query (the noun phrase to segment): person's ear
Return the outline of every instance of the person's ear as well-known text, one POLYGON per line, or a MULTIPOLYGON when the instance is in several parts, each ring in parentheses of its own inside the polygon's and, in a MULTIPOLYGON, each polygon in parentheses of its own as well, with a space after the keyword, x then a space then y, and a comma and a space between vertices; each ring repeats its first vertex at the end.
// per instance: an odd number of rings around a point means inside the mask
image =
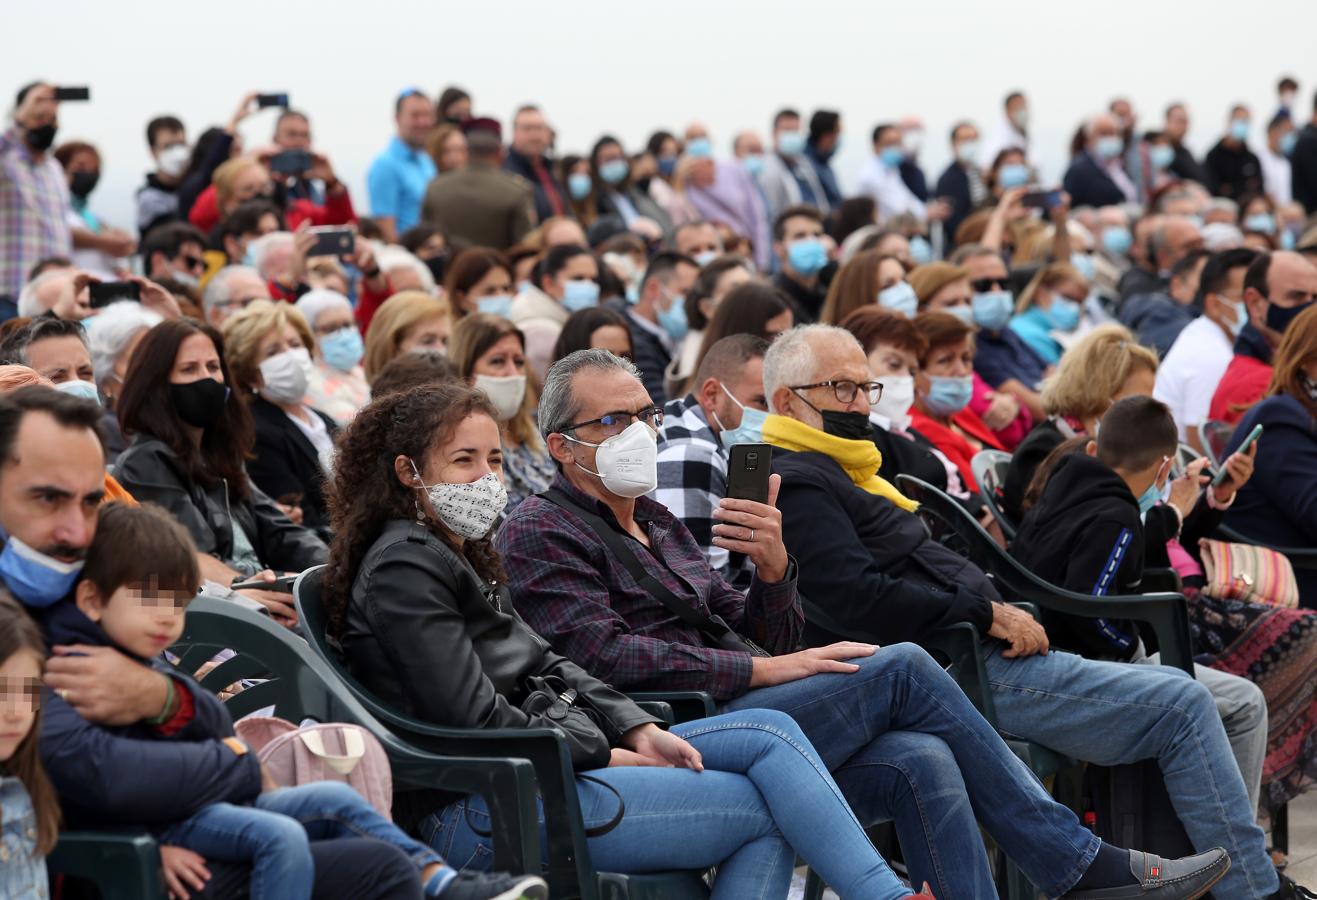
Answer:
POLYGON ((698 310, 707 322, 711 322, 716 309, 716 306, 712 298, 706 297, 700 299, 697 303, 698 310))
POLYGON ((89 579, 84 578, 78 582, 75 594, 75 604, 81 612, 94 622, 99 622, 103 614, 104 604, 98 590, 89 579))
POLYGON ((560 433, 555 432, 547 436, 546 445, 552 458, 557 462, 565 466, 574 462, 574 455, 570 441, 560 433))
POLYGON ((792 405, 794 396, 789 388, 784 385, 777 388, 768 399, 771 412, 785 416, 792 416, 792 405))
POLYGON ((1083 448, 1087 456, 1096 458, 1097 454, 1097 444, 1095 440, 1089 440, 1083 448))
POLYGON ((395 474, 401 484, 408 488, 423 488, 422 480, 412 460, 406 455, 400 454, 395 457, 394 464, 395 474))
POLYGON ((697 398, 702 406, 707 410, 716 407, 718 400, 722 393, 719 387, 719 383, 718 379, 711 377, 706 379, 699 387, 697 393, 697 398))
POLYGON ((1258 322, 1265 322, 1268 301, 1256 288, 1249 287, 1244 290, 1243 298, 1251 320, 1258 322))

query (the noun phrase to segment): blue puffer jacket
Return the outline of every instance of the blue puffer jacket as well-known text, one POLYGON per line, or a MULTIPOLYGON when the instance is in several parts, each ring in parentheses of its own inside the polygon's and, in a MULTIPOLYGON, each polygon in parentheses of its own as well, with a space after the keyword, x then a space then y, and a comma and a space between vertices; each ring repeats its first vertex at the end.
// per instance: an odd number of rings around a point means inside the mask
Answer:
MULTIPOLYGON (((68 828, 143 827, 156 832, 186 819, 205 806, 219 802, 246 803, 257 797, 262 786, 259 766, 254 753, 238 755, 220 740, 234 734, 232 719, 219 701, 190 679, 170 669, 162 661, 144 662, 175 679, 175 688, 190 693, 195 711, 191 722, 169 738, 145 723, 111 727, 90 723, 50 689, 43 690, 40 744, 43 763, 58 793, 68 828)), ((79 611, 72 600, 65 600, 47 610, 41 622, 50 644, 113 646, 103 630, 79 611)))

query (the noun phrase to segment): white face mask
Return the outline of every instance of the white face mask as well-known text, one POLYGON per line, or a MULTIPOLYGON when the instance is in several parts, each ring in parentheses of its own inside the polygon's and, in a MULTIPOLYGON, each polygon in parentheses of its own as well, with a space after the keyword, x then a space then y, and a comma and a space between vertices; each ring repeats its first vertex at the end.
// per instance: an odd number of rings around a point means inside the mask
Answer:
POLYGON ((566 435, 567 440, 596 448, 596 473, 576 464, 583 471, 600 478, 605 488, 616 495, 626 498, 635 498, 653 491, 657 486, 657 434, 645 422, 637 421, 620 433, 598 444, 591 443, 566 435))
POLYGON ((305 396, 313 366, 308 351, 303 348, 293 348, 261 361, 259 368, 264 384, 260 393, 272 402, 289 404, 298 402, 305 396))
POLYGON ((185 172, 191 156, 191 152, 186 144, 175 144, 161 150, 157 162, 160 173, 170 178, 176 178, 185 172))
POLYGON ((498 412, 499 422, 507 421, 514 417, 521 409, 526 389, 526 375, 492 376, 478 374, 475 378, 475 388, 485 393, 498 412))
POLYGON ((915 393, 915 379, 911 376, 883 376, 874 378, 884 386, 879 402, 874 406, 874 411, 891 421, 894 426, 903 429, 909 424, 909 410, 913 404, 915 393))
POLYGON ((426 486, 413 460, 411 464, 418 483, 425 491, 433 513, 444 526, 464 539, 477 540, 487 536, 507 502, 507 493, 500 479, 493 473, 488 473, 471 483, 440 483, 426 486))

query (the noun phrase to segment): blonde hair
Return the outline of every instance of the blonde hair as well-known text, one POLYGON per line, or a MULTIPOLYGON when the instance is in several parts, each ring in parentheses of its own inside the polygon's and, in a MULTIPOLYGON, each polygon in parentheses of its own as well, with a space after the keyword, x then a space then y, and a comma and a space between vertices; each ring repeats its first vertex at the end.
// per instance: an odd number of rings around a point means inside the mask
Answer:
POLYGON ((1133 372, 1143 368, 1155 374, 1159 361, 1153 351, 1138 344, 1133 334, 1122 325, 1111 323, 1094 328, 1063 355, 1056 372, 1044 382, 1041 397, 1044 412, 1054 416, 1071 416, 1083 420, 1101 416, 1133 372))
POLYGON ((226 359, 233 382, 232 387, 242 396, 249 394, 258 382, 260 361, 257 357, 260 343, 271 333, 291 325, 310 354, 314 354, 316 346, 314 336, 303 314, 293 305, 280 301, 256 300, 224 322, 222 329, 226 359))
POLYGON ((1041 268, 1033 277, 1018 298, 1015 309, 1016 313, 1024 313, 1033 306, 1036 293, 1041 286, 1051 289, 1062 282, 1070 280, 1078 282, 1087 292, 1088 282, 1079 271, 1067 262, 1056 262, 1041 268))
POLYGON ((216 168, 212 177, 212 181, 216 190, 216 203, 218 208, 222 210, 226 208, 234 198, 233 194, 234 186, 238 176, 247 169, 253 167, 261 167, 261 163, 250 157, 237 157, 226 161, 216 168))
POLYGON ((0 365, 0 394, 6 394, 30 385, 40 385, 53 388, 53 383, 29 367, 22 365, 12 364, 14 365, 0 365))
POLYGON ((386 364, 397 357, 403 334, 417 323, 433 318, 452 315, 447 300, 438 299, 422 291, 400 291, 379 307, 372 319, 365 337, 364 371, 368 382, 372 382, 386 364))
MULTIPOLYGON (((499 316, 479 313, 472 313, 458 320, 451 333, 448 348, 448 356, 462 377, 474 386, 475 378, 474 367, 478 359, 507 335, 515 335, 525 353, 525 335, 511 322, 499 316)), ((543 447, 532 413, 538 402, 538 390, 533 378, 528 371, 526 388, 520 409, 511 419, 499 424, 518 445, 526 445, 537 451, 543 447)))

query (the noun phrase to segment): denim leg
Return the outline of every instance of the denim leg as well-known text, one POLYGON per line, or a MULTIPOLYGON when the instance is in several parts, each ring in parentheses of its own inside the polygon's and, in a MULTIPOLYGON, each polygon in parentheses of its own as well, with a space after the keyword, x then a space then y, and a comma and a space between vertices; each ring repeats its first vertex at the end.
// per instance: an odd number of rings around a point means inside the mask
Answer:
POLYGON ((1258 827, 1213 698, 1205 686, 1174 667, 1096 661, 1059 651, 1023 659, 1003 659, 998 646, 990 651, 985 664, 1002 731, 1091 763, 1108 766, 1157 759, 1175 811, 1199 853, 1220 845, 1230 854, 1232 865, 1225 878, 1212 891, 1219 900, 1266 897, 1279 888, 1276 873, 1267 854, 1263 831, 1258 827))
POLYGON ((312 841, 357 837, 373 838, 396 846, 410 857, 420 869, 443 861, 431 848, 412 838, 376 811, 368 801, 347 784, 334 781, 326 781, 285 788, 261 794, 254 803, 257 808, 283 814, 299 821, 312 841))
POLYGON ((227 862, 251 862, 250 900, 307 900, 311 897, 315 872, 306 832, 296 820, 274 812, 226 803, 217 803, 204 808, 184 822, 171 827, 161 835, 160 842, 190 849, 209 859, 227 862))
MULTIPOLYGON (((1087 870, 1100 843, 1070 810, 1054 801, 972 705, 957 684, 923 650, 909 643, 884 647, 871 657, 854 660, 861 668, 853 674, 822 674, 787 684, 754 690, 727 705, 775 708, 791 715, 815 744, 830 770, 836 771, 869 744, 890 731, 915 732, 939 738, 953 754, 974 815, 1034 884, 1053 896, 1067 892, 1087 870)), ((951 859, 969 849, 963 846, 930 846, 924 851, 945 880, 959 874, 951 859)), ((954 783, 921 783, 920 794, 939 795, 956 787, 954 783)), ((970 883, 951 886, 959 895, 976 895, 972 878, 970 883)), ((924 778, 938 778, 946 773, 933 766, 924 778)), ((861 810, 864 797, 848 795, 861 810)), ((984 863, 976 862, 966 870, 972 875, 984 863)), ((952 831, 965 831, 963 819, 952 831)), ((926 834, 938 831, 936 826, 923 828, 926 834)), ((983 854, 979 840, 975 853, 983 854)))

